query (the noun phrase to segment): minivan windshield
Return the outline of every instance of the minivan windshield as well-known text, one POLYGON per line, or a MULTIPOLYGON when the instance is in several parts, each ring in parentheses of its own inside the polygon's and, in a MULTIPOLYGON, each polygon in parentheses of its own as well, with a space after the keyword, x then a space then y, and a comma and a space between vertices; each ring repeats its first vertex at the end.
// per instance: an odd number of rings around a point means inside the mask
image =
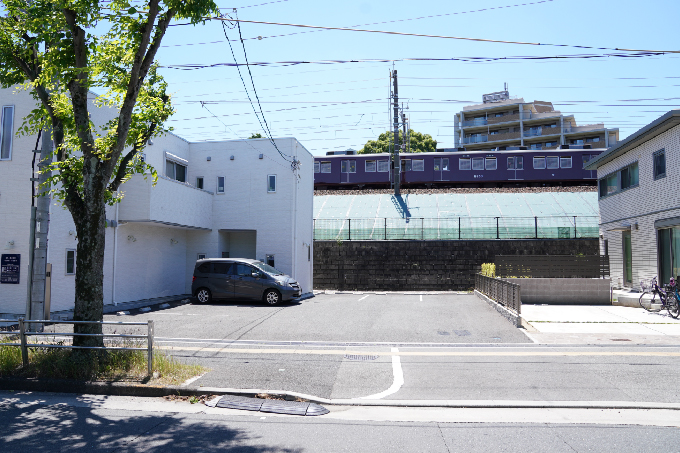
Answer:
POLYGON ((284 275, 282 272, 271 266, 261 262, 255 262, 257 263, 252 263, 252 265, 265 272, 271 275, 277 276, 278 275, 284 275))

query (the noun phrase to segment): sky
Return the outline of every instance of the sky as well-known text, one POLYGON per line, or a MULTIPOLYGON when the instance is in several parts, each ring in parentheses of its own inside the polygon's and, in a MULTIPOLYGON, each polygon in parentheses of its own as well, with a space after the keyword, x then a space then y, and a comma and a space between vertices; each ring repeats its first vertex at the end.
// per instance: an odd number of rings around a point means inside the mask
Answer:
POLYGON ((502 90, 506 82, 512 97, 553 102, 556 110, 574 114, 578 125, 598 123, 619 128, 621 140, 669 110, 680 108, 680 53, 632 57, 637 53, 613 49, 680 51, 676 30, 680 2, 665 0, 632 1, 536 0, 519 3, 515 0, 444 1, 440 0, 401 1, 218 0, 223 13, 242 20, 388 31, 393 32, 533 43, 541 46, 351 31, 327 30, 240 22, 241 44, 236 23, 210 21, 201 26, 177 25, 170 28, 157 57, 172 94, 176 113, 168 122, 174 133, 192 142, 249 138, 254 133, 276 137, 294 137, 315 156, 329 151, 361 148, 365 143, 391 128, 389 72, 398 70, 399 95, 414 131, 430 134, 441 148, 454 146, 454 115, 466 105, 481 103, 483 94, 502 90), (252 66, 233 67, 234 61, 245 63, 246 57, 252 66))

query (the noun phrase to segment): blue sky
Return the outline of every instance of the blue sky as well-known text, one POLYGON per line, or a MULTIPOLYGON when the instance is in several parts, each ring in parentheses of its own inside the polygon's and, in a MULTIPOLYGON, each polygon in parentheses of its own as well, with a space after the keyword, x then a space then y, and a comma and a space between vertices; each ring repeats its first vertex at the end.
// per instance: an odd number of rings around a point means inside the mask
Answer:
MULTIPOLYGON (((537 60, 509 58, 616 53, 611 50, 492 43, 344 31, 319 31, 286 26, 240 23, 248 61, 271 64, 251 67, 252 76, 271 134, 276 137, 294 136, 316 156, 332 150, 356 149, 390 127, 388 106, 390 62, 362 62, 330 64, 273 64, 285 61, 299 61, 483 57, 508 59, 488 62, 445 61, 395 61, 394 68, 398 70, 400 99, 407 105, 412 129, 433 135, 441 147, 453 146, 453 115, 469 103, 480 103, 482 94, 501 90, 507 81, 511 95, 526 99, 550 101, 562 112, 574 114, 578 124, 604 123, 609 127, 619 127, 622 139, 669 110, 680 107, 680 53, 636 58, 605 57, 537 60)), ((660 50, 678 50, 677 20, 680 15, 680 2, 664 0, 632 1, 536 0, 519 3, 515 0, 478 0, 473 2, 422 0, 415 2, 360 1, 326 2, 303 0, 219 0, 221 8, 237 8, 238 19, 335 27, 352 27, 408 33, 582 46, 660 50)), ((187 71, 168 68, 161 70, 170 86, 177 112, 169 123, 177 134, 191 141, 237 139, 262 131, 235 67, 220 66, 187 71)), ((235 62, 219 21, 212 21, 200 26, 178 26, 170 28, 158 57, 161 66, 235 62)), ((238 63, 245 62, 237 28, 227 30, 238 63)), ((247 69, 241 66, 241 73, 255 102, 247 69)))

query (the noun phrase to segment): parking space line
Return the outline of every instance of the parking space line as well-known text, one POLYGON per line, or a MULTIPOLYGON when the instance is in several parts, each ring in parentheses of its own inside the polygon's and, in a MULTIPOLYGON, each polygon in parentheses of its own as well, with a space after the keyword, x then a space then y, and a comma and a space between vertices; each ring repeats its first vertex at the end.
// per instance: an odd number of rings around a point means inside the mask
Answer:
MULTIPOLYGON (((380 393, 360 398, 361 399, 375 400, 380 399, 398 392, 404 383, 404 378, 399 355, 392 355, 392 364, 394 380, 391 386, 386 390, 380 393)), ((399 352, 398 348, 392 348, 391 351, 394 354, 399 352)))
POLYGON ((365 296, 358 300, 359 301, 361 301, 369 297, 369 295, 365 295, 365 296))
POLYGON ((420 302, 424 301, 423 300, 423 296, 421 294, 420 296, 420 302))

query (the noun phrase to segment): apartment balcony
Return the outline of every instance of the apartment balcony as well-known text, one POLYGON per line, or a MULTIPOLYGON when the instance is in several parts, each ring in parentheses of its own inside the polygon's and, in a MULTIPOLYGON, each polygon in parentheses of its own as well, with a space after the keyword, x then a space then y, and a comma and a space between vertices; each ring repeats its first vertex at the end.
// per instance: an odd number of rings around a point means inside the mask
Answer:
POLYGON ((118 216, 120 222, 141 222, 163 224, 171 226, 195 229, 212 229, 212 209, 213 197, 212 193, 198 189, 190 185, 167 178, 159 175, 156 186, 152 187, 152 178, 148 175, 146 180, 140 175, 136 175, 120 187, 126 195, 120 203, 118 216))
POLYGON ((465 120, 462 122, 462 126, 465 127, 484 126, 488 124, 487 118, 474 118, 476 119, 469 120, 465 120))
POLYGON ((521 112, 522 120, 535 120, 551 118, 559 118, 563 114, 559 111, 542 112, 538 113, 527 111, 521 112))
POLYGON ((570 133, 574 133, 587 132, 604 130, 605 128, 604 124, 597 124, 578 126, 569 126, 564 128, 564 134, 570 133))
POLYGON ((523 136, 525 138, 544 136, 561 135, 561 129, 557 127, 553 128, 548 127, 544 128, 540 127, 539 128, 525 129, 523 136))

